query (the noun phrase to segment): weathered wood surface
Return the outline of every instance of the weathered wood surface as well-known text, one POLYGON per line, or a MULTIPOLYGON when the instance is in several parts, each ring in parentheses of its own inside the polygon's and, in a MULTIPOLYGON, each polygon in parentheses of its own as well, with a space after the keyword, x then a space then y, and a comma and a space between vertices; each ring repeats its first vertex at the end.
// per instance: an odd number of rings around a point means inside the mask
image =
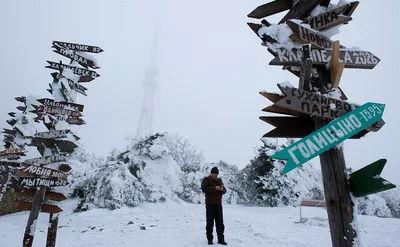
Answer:
POLYGON ((58 102, 52 99, 46 98, 36 100, 45 106, 48 106, 62 108, 69 108, 74 110, 75 111, 83 112, 84 106, 84 105, 74 103, 66 102, 58 102))
MULTIPOLYGON (((38 148, 43 148, 45 147, 56 150, 58 149, 60 152, 71 153, 78 147, 74 142, 66 140, 57 140, 59 139, 54 140, 36 137, 35 137, 31 139, 31 143, 28 144, 28 146, 34 146, 38 148)), ((43 156, 42 152, 41 153, 43 156)))
POLYGON ((64 172, 68 172, 72 169, 70 165, 66 164, 61 164, 59 168, 59 170, 63 171, 64 172))
POLYGON ((66 180, 50 178, 36 177, 37 178, 25 177, 21 177, 19 180, 19 182, 21 186, 30 187, 39 187, 41 186, 50 187, 65 186, 69 184, 70 183, 66 180))
POLYGON ((65 180, 67 180, 67 174, 61 171, 41 166, 31 165, 29 166, 24 168, 20 170, 16 171, 16 174, 21 177, 42 177, 55 178, 65 180))
POLYGON ((58 63, 51 61, 45 61, 50 64, 49 65, 44 67, 47 68, 56 70, 60 70, 60 68, 65 69, 71 69, 74 74, 79 75, 81 76, 81 80, 78 82, 83 82, 85 81, 81 81, 83 76, 85 78, 87 77, 96 78, 100 76, 96 71, 92 71, 87 69, 79 68, 81 67, 76 67, 61 63, 62 62, 58 63))
POLYGON ((66 155, 64 154, 56 154, 49 156, 45 156, 36 158, 28 159, 24 160, 23 163, 34 165, 46 165, 61 162, 65 162, 66 160, 66 155))
POLYGON ((47 237, 46 243, 46 247, 55 247, 56 243, 56 238, 57 234, 58 224, 59 214, 57 213, 53 214, 52 212, 49 216, 49 221, 47 237))
POLYGON ((354 9, 358 6, 359 2, 355 1, 338 7, 332 10, 325 12, 313 17, 310 17, 308 20, 304 21, 312 27, 310 28, 320 31, 326 30, 335 26, 342 24, 347 23, 352 20, 351 16, 349 16, 353 13, 348 11, 354 8, 354 9), (346 15, 345 13, 350 13, 350 15, 346 15))
MULTIPOLYGON (((49 213, 58 213, 63 211, 61 208, 56 205, 46 204, 42 204, 42 205, 40 208, 40 212, 49 213)), ((16 203, 16 207, 19 209, 26 210, 24 211, 32 210, 33 205, 34 204, 30 202, 26 202, 22 200, 17 200, 16 203)))
MULTIPOLYGON (((47 190, 44 198, 45 200, 58 201, 63 201, 67 199, 68 199, 64 194, 56 192, 48 191, 47 190)), ((22 196, 27 197, 32 197, 34 196, 36 191, 35 189, 21 188, 20 189, 16 189, 15 192, 22 196)))
POLYGON ((281 20, 279 23, 280 24, 284 23, 286 20, 293 19, 302 19, 306 18, 317 5, 323 1, 321 0, 298 0, 297 2, 281 20))
POLYGON ((87 69, 89 67, 93 69, 97 69, 99 68, 95 63, 94 61, 90 60, 83 56, 82 56, 71 50, 70 50, 58 45, 54 45, 55 50, 52 51, 54 52, 77 62, 82 66, 87 69))
POLYGON ((71 131, 67 129, 65 130, 52 130, 45 132, 39 132, 35 133, 33 137, 36 137, 48 139, 55 139, 66 138, 71 131))
POLYGON ((69 80, 68 79, 69 87, 73 90, 74 90, 79 93, 85 96, 87 96, 86 92, 84 92, 88 89, 78 83, 73 82, 75 81, 69 80))
MULTIPOLYGON (((356 51, 350 50, 340 49, 339 54, 339 62, 344 62, 344 68, 365 69, 373 69, 380 61, 380 59, 370 52, 364 51, 356 51)), ((276 52, 275 58, 268 64, 271 65, 294 66, 298 66, 301 64, 302 56, 302 49, 296 49, 288 50, 282 48, 276 52)), ((329 63, 331 59, 332 50, 311 49, 310 57, 314 65, 325 65, 329 63)))
POLYGON ((259 6, 246 16, 252 18, 260 19, 269 16, 288 10, 292 7, 292 0, 276 0, 259 6))
POLYGON ((311 90, 310 79, 312 75, 311 70, 312 72, 312 61, 310 57, 310 45, 304 45, 302 51, 303 49, 303 57, 300 70, 299 83, 299 88, 303 88, 306 90, 312 91, 311 90))
POLYGON ((61 83, 61 86, 60 91, 63 97, 66 102, 73 102, 73 100, 68 90, 65 86, 63 82, 59 82, 61 83))
POLYGON ((317 32, 311 29, 305 27, 291 20, 287 20, 286 23, 292 30, 294 32, 293 34, 289 36, 289 38, 296 42, 303 43, 301 44, 306 44, 310 43, 314 48, 328 49, 332 48, 333 42, 333 41, 326 37, 317 33, 317 32))
POLYGON ((52 48, 56 48, 54 46, 61 46, 67 49, 76 51, 85 52, 96 53, 100 53, 104 51, 100 47, 89 45, 81 44, 71 43, 60 41, 53 41, 53 46, 52 48))
MULTIPOLYGON (((33 242, 34 238, 37 221, 38 216, 42 206, 46 189, 45 187, 41 187, 40 189, 36 191, 33 203, 30 204, 30 208, 31 212, 30 213, 25 231, 23 242, 23 247, 32 247, 33 242)), ((20 206, 23 207, 25 203, 21 203, 20 206)))
POLYGON ((326 203, 325 201, 317 200, 302 200, 300 204, 302 206, 320 207, 326 207, 326 203))
POLYGON ((340 62, 339 59, 339 51, 340 45, 339 41, 335 41, 333 45, 332 50, 331 59, 329 64, 330 70, 330 79, 332 86, 332 88, 338 88, 339 84, 344 68, 345 65, 344 62, 340 62))
POLYGON ((0 166, 5 166, 16 167, 20 167, 21 165, 21 163, 19 162, 3 161, 0 161, 0 166))

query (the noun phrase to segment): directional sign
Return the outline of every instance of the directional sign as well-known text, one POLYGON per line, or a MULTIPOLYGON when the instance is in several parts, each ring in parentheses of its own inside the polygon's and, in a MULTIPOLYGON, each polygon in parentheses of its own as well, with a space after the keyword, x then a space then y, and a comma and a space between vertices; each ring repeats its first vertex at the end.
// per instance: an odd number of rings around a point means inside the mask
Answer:
POLYGON ((65 180, 56 179, 50 178, 21 178, 20 177, 19 182, 21 186, 32 187, 39 187, 41 186, 50 187, 65 186, 69 184, 69 182, 65 180))
POLYGON ((9 119, 11 120, 6 120, 6 122, 12 126, 14 126, 17 122, 17 120, 15 119, 9 119))
POLYGON ((53 47, 57 49, 52 51, 54 52, 77 62, 85 68, 92 67, 90 68, 97 69, 101 67, 96 66, 95 62, 92 61, 82 56, 71 50, 64 48, 61 46, 56 45, 53 47))
MULTIPOLYGON (((46 213, 53 213, 51 214, 59 213, 63 211, 61 208, 56 205, 47 204, 43 204, 40 211, 46 213)), ((26 211, 28 211, 32 209, 32 202, 26 202, 22 200, 17 200, 16 203, 16 208, 26 211)))
MULTIPOLYGON (((381 60, 373 54, 367 51, 361 51, 349 50, 341 49, 339 53, 339 62, 344 62, 345 68, 366 69, 373 69, 381 60)), ((296 49, 288 50, 286 49, 282 48, 277 51, 277 56, 268 64, 272 65, 295 66, 300 66, 302 59, 302 49, 296 49)), ((332 50, 311 49, 310 57, 314 65, 324 65, 328 64, 331 58, 332 50)))
POLYGON ((380 159, 369 165, 363 168, 350 174, 349 184, 350 190, 354 196, 358 197, 365 196, 376 193, 391 189, 396 187, 395 185, 380 177, 380 175, 387 161, 386 159, 380 159))
POLYGON ((78 83, 73 82, 75 81, 69 80, 68 81, 69 85, 72 90, 74 90, 79 93, 85 96, 87 96, 86 92, 84 92, 88 89, 84 87, 78 83))
POLYGON ((319 3, 323 1, 324 0, 298 0, 296 3, 290 10, 282 19, 279 23, 280 24, 284 23, 286 20, 291 19, 303 19, 307 17, 311 12, 319 3))
POLYGON ((45 106, 50 106, 62 108, 70 108, 76 111, 78 111, 82 112, 84 108, 84 105, 76 104, 77 103, 63 102, 58 102, 52 99, 44 98, 36 100, 41 103, 45 106))
POLYGON ((21 163, 19 162, 1 161, 0 162, 0 166, 5 166, 16 167, 20 167, 21 165, 21 163))
POLYGON ((68 172, 73 168, 68 164, 61 164, 59 168, 59 170, 63 171, 64 172, 68 172))
POLYGON ((84 77, 90 77, 95 78, 101 76, 95 71, 93 71, 72 66, 66 64, 58 63, 50 61, 45 61, 51 65, 44 67, 47 68, 56 70, 60 70, 60 68, 66 68, 72 70, 73 73, 81 76, 81 78, 84 77))
POLYGON ((49 130, 51 131, 43 132, 38 132, 34 134, 34 137, 38 137, 48 139, 55 139, 66 138, 71 131, 69 130, 49 130))
MULTIPOLYGON (((68 199, 64 194, 56 192, 48 191, 46 191, 45 198, 44 198, 45 200, 58 201, 63 201, 67 199, 68 199)), ((34 197, 36 190, 34 189, 23 188, 15 191, 18 195, 26 197, 34 197)))
POLYGON ((74 142, 66 140, 54 140, 36 137, 33 137, 31 143, 27 145, 30 146, 34 146, 40 148, 44 148, 44 146, 51 149, 58 149, 62 152, 71 153, 78 147, 74 142))
POLYGON ((59 107, 51 106, 39 106, 41 107, 37 110, 33 110, 29 112, 35 113, 38 115, 38 119, 42 119, 44 115, 50 114, 51 115, 55 116, 59 116, 78 117, 82 116, 81 112, 73 110, 71 110, 59 107))
POLYGON ((66 160, 66 155, 62 154, 57 154, 55 155, 50 156, 46 156, 30 159, 26 159, 23 163, 35 165, 46 165, 61 162, 65 162, 66 160))
POLYGON ((61 86, 60 91, 63 96, 63 97, 65 100, 65 101, 69 102, 73 102, 73 100, 69 92, 63 83, 61 81, 61 86))
POLYGON ((65 121, 69 124, 74 125, 81 125, 86 124, 84 120, 81 118, 74 117, 70 116, 66 117, 62 115, 58 115, 53 118, 54 117, 49 116, 52 122, 53 121, 57 121, 55 122, 61 121, 65 121))
POLYGON ((64 180, 67 180, 67 174, 61 171, 44 167, 33 165, 27 167, 17 171, 16 174, 21 177, 43 177, 56 178, 64 180))
MULTIPOLYGON (((56 45, 61 46, 70 50, 72 50, 84 52, 99 53, 103 52, 104 51, 100 48, 96 46, 87 45, 70 43, 66 42, 58 41, 53 41, 53 45, 56 45)), ((54 48, 56 47, 51 47, 54 48)))
POLYGON ((326 49, 332 48, 333 44, 333 41, 328 38, 317 33, 318 32, 308 28, 307 28, 291 20, 289 20, 285 23, 292 29, 294 33, 288 37, 294 41, 304 44, 310 43, 313 47, 317 48, 326 49))
POLYGON ((313 158, 335 146, 352 136, 372 125, 381 119, 385 106, 384 104, 373 103, 369 102, 348 113, 342 117, 332 121, 327 125, 293 144, 277 153, 276 153, 271 157, 275 159, 288 160, 282 174, 285 174, 313 158))
POLYGON ((21 156, 26 156, 24 152, 17 148, 13 148, 9 149, 6 149, 2 151, 0 151, 0 157, 4 157, 11 160, 12 159, 18 159, 20 155, 21 156))
POLYGON ((358 6, 359 2, 355 1, 338 7, 334 9, 309 18, 305 23, 308 23, 311 27, 313 29, 320 31, 328 29, 341 24, 346 23, 352 20, 353 19, 349 16, 353 13, 351 12, 350 14, 348 10, 354 10, 358 6), (349 14, 348 16, 347 14, 348 12, 349 14))
POLYGON ((274 14, 279 13, 283 11, 288 10, 292 7, 292 0, 276 0, 260 6, 259 6, 250 13, 247 16, 251 18, 255 18, 260 19, 274 14))
MULTIPOLYGON (((276 128, 263 135, 263 138, 302 138, 308 136, 314 132, 313 125, 313 121, 311 117, 307 116, 296 117, 268 116, 261 116, 260 119, 265 122, 275 127, 276 128)), ((359 139, 370 132, 366 129, 356 134, 348 139, 359 139)))

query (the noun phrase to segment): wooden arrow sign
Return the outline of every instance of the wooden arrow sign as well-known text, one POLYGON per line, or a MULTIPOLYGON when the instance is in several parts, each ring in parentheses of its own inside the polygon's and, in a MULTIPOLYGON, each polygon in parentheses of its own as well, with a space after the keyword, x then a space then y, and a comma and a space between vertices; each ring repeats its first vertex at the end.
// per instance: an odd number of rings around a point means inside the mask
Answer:
POLYGON ((45 106, 50 106, 62 108, 72 108, 73 110, 82 112, 84 108, 84 105, 76 104, 77 103, 63 102, 59 102, 52 99, 44 98, 36 100, 45 106))
POLYGON ((350 190, 356 198, 357 197, 366 196, 372 194, 380 192, 391 189, 396 187, 395 185, 380 177, 380 175, 387 161, 386 159, 381 159, 361 169, 350 174, 349 184, 350 190))
POLYGON ((38 118, 36 119, 42 119, 44 115, 51 114, 49 115, 58 116, 64 116, 76 118, 82 116, 81 112, 73 110, 66 109, 61 107, 49 106, 39 106, 41 107, 37 110, 35 110, 29 111, 38 115, 38 118))
POLYGON ((69 80, 68 81, 69 85, 72 90, 74 90, 79 93, 85 96, 87 96, 86 92, 84 92, 88 89, 84 87, 78 83, 73 82, 75 81, 69 80))
POLYGON ((9 119, 11 120, 6 120, 6 121, 9 125, 14 126, 17 122, 17 120, 15 119, 9 119))
POLYGON ((39 132, 35 133, 33 137, 37 137, 47 139, 59 139, 68 137, 68 133, 69 135, 71 132, 71 131, 67 129, 68 130, 52 130, 45 132, 39 132))
POLYGON ((73 102, 73 100, 69 92, 63 83, 64 82, 61 82, 61 86, 60 91, 62 95, 65 100, 65 101, 69 102, 73 102))
MULTIPOLYGON (((345 68, 364 69, 373 69, 380 61, 380 59, 370 52, 366 51, 357 51, 341 49, 339 52, 339 62, 344 62, 345 68)), ((296 49, 288 50, 286 49, 282 48, 277 51, 277 55, 268 65, 298 66, 301 64, 302 56, 302 49, 296 49)), ((325 65, 329 63, 331 59, 332 50, 311 49, 310 56, 311 60, 314 65, 325 65)))
MULTIPOLYGON (((77 67, 71 66, 66 64, 58 63, 50 61, 45 61, 51 65, 46 66, 45 68, 53 69, 56 70, 60 70, 60 68, 66 68, 72 70, 73 73, 81 76, 81 79, 79 82, 84 82, 82 81, 82 77, 86 77, 85 78, 89 77, 93 79, 100 76, 96 71, 93 71, 77 67)), ((88 80, 87 78, 86 80, 88 80)))
POLYGON ((53 50, 53 52, 71 59, 72 60, 77 62, 82 66, 87 69, 89 67, 96 69, 100 68, 92 61, 82 56, 71 50, 64 48, 61 46, 56 45, 53 47, 57 50, 53 50))
POLYGON ((328 124, 286 148, 278 152, 271 156, 272 159, 288 160, 282 173, 283 175, 308 161, 342 142, 377 122, 382 116, 385 108, 385 104, 372 103, 370 102, 363 105, 340 118, 334 120, 328 124))
POLYGON ((18 159, 20 155, 21 156, 26 156, 24 152, 17 148, 10 148, 12 149, 7 149, 0 151, 0 157, 4 157, 8 159, 18 159))
POLYGON ((311 28, 319 31, 325 30, 341 24, 347 23, 353 19, 350 16, 353 13, 348 11, 351 10, 355 10, 359 3, 358 1, 354 2, 351 2, 351 3, 340 6, 334 9, 309 18, 305 23, 310 24, 311 28), (350 15, 346 15, 346 13, 351 13, 350 14, 350 15))
POLYGON ((59 170, 63 171, 64 172, 68 172, 73 168, 68 164, 61 164, 59 168, 59 170))
POLYGON ((306 18, 317 5, 323 1, 324 0, 298 0, 296 3, 290 10, 282 19, 279 23, 280 24, 284 23, 286 20, 293 19, 302 19, 306 18))
POLYGON ((21 177, 35 177, 33 178, 40 177, 55 178, 63 180, 67 180, 67 174, 61 171, 53 169, 40 166, 32 165, 29 166, 20 170, 16 171, 16 174, 21 177))
MULTIPOLYGON (((44 198, 45 200, 58 201, 63 201, 67 199, 68 199, 64 194, 56 192, 48 191, 46 191, 45 198, 44 198)), ((33 197, 35 194, 36 190, 35 189, 21 188, 23 189, 18 189, 14 191, 20 195, 20 196, 29 197, 33 197)))
MULTIPOLYGON (((27 145, 30 146, 34 146, 39 148, 43 148, 44 146, 51 149, 59 149, 60 152, 71 153, 78 147, 74 142, 66 140, 56 140, 41 138, 37 137, 33 137, 31 143, 27 145)), ((39 151, 41 154, 43 153, 39 151)))
POLYGON ((0 162, 0 166, 5 166, 16 167, 20 167, 21 165, 21 163, 19 162, 1 161, 0 162))
POLYGON ((40 186, 48 187, 52 187, 65 186, 69 184, 69 182, 65 180, 56 179, 50 178, 23 178, 23 177, 19 179, 19 182, 21 186, 32 187, 42 187, 40 186))
MULTIPOLYGON (((313 133, 314 132, 312 119, 308 116, 294 117, 290 117, 284 116, 286 117, 276 116, 261 116, 260 119, 265 122, 272 125, 276 128, 267 133, 262 136, 265 138, 303 138, 313 133)), ((367 130, 363 130, 348 139, 359 139, 364 136, 370 131, 367 130)))
MULTIPOLYGON (((40 211, 46 213, 59 213, 63 211, 61 208, 56 205, 44 204, 41 207, 40 211)), ((19 209, 26 211, 28 211, 32 209, 32 202, 26 202, 22 200, 17 200, 16 203, 16 207, 19 209)))
POLYGON ((70 116, 66 117, 62 115, 57 115, 53 117, 51 116, 49 116, 51 120, 57 122, 62 121, 66 121, 68 124, 73 125, 81 125, 86 124, 84 120, 81 118, 74 117, 70 116))
POLYGON ((100 53, 104 50, 96 46, 87 45, 71 43, 59 41, 53 41, 53 45, 55 45, 51 48, 55 48, 55 46, 61 46, 67 49, 77 51, 95 53, 100 53))
POLYGON ((65 162, 66 160, 66 155, 64 154, 57 154, 50 156, 46 156, 30 159, 26 159, 26 160, 22 162, 26 164, 37 165, 46 165, 61 162, 65 162))
POLYGON ((26 101, 26 97, 22 96, 20 97, 15 97, 15 100, 19 102, 25 103, 26 101))
POLYGON ((285 23, 291 28, 294 33, 293 34, 289 36, 289 38, 296 42, 303 43, 301 44, 306 44, 310 43, 314 48, 328 49, 332 48, 333 44, 333 41, 326 37, 319 34, 315 31, 298 24, 298 23, 291 21, 293 20, 289 20, 285 23))
POLYGON ((262 18, 279 13, 286 10, 289 10, 292 6, 293 1, 291 0, 276 0, 260 6, 259 6, 250 13, 247 16, 251 18, 261 19, 262 18))

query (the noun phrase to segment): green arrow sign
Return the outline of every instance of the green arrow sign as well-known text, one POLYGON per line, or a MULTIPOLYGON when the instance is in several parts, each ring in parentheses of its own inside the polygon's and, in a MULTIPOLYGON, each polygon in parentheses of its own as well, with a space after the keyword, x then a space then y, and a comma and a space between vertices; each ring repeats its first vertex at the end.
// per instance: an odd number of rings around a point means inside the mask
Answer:
POLYGON ((375 123, 382 118, 385 105, 376 103, 369 102, 361 106, 341 117, 334 120, 324 127, 319 129, 270 157, 274 159, 287 160, 287 162, 282 174, 285 174, 306 162, 335 146, 375 123))
POLYGON ((350 190, 354 196, 359 197, 368 195, 380 192, 391 189, 396 187, 395 185, 380 177, 380 175, 387 161, 386 159, 381 159, 357 171, 350 174, 349 184, 350 190))

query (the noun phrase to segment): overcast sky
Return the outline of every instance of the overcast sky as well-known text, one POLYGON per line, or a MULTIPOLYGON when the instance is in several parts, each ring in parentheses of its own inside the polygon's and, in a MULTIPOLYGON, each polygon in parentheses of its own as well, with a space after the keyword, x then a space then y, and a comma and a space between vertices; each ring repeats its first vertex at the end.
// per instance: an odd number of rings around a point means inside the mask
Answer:
MULTIPOLYGON (((259 20, 247 18, 247 14, 266 1, 252 0, 186 1, 182 0, 86 1, 81 0, 57 1, 27 1, 15 0, 0 2, 0 65, 0 100, 0 127, 7 127, 8 112, 14 111, 17 104, 13 97, 33 94, 44 97, 51 97, 46 90, 51 79, 50 70, 45 68, 47 60, 69 62, 65 58, 52 52, 51 43, 55 40, 100 46, 104 52, 95 56, 101 66, 98 72, 101 76, 92 82, 81 84, 88 88, 88 97, 78 95, 78 103, 85 104, 84 119, 88 124, 72 129, 82 138, 81 143, 85 149, 105 157, 114 148, 124 148, 126 135, 135 135, 138 127, 144 92, 142 87, 146 68, 149 62, 153 38, 153 28, 159 21, 158 86, 155 94, 154 121, 153 127, 155 131, 176 133, 189 139, 192 144, 204 151, 208 161, 224 160, 242 169, 255 154, 255 147, 261 145, 260 137, 273 128, 259 119, 264 113, 260 110, 271 103, 258 93, 262 90, 278 92, 277 83, 289 81, 296 86, 299 79, 277 66, 267 65, 274 58, 260 45, 261 41, 247 25, 248 21, 259 23, 259 20)), ((386 104, 383 118, 387 124, 378 132, 369 134, 363 139, 346 141, 344 147, 347 166, 358 169, 381 158, 387 158, 388 162, 382 174, 388 180, 400 184, 400 161, 398 93, 400 88, 398 80, 399 37, 397 11, 400 7, 399 1, 387 0, 383 2, 360 0, 360 4, 353 15, 353 21, 341 28, 341 33, 332 38, 347 47, 356 46, 373 53, 382 60, 373 70, 345 69, 340 84, 350 101, 361 104, 371 101, 386 104)), ((284 13, 266 19, 276 24, 284 13)), ((316 158, 311 161, 318 164, 320 159, 316 158)))

